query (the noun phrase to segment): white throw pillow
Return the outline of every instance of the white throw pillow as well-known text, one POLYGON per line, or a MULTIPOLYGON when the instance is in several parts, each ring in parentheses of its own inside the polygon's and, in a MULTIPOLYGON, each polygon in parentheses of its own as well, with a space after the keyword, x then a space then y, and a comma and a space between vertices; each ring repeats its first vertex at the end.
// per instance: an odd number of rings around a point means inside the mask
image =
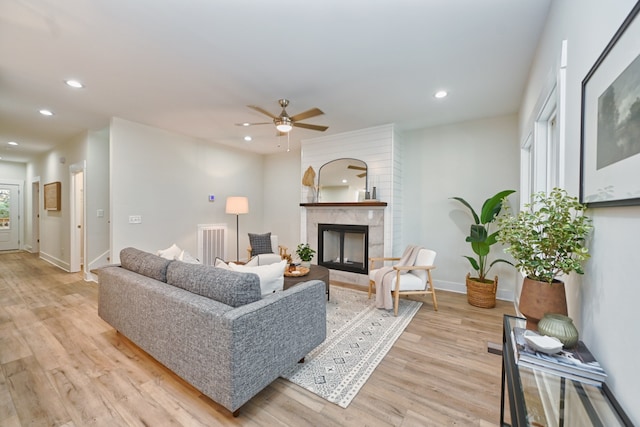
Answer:
POLYGON ((157 255, 161 257, 169 260, 173 260, 178 256, 181 254, 182 250, 174 243, 169 248, 165 249, 158 250, 156 254, 157 255))
POLYGON ((260 266, 267 265, 280 262, 283 259, 280 255, 272 253, 267 253, 263 254, 260 254, 253 257, 243 265, 248 266, 260 266))
POLYGON ((201 263, 197 258, 193 257, 190 253, 185 250, 183 250, 179 255, 175 257, 176 260, 192 264, 201 264, 201 263))
POLYGON ((258 275, 260 279, 261 292, 263 296, 274 292, 283 290, 284 282, 284 270, 287 264, 287 260, 282 260, 281 262, 260 266, 252 266, 240 265, 233 263, 228 264, 231 270, 241 272, 245 272, 254 273, 258 275))
POLYGON ((227 270, 231 270, 230 266, 223 260, 220 258, 216 258, 215 260, 214 267, 219 268, 221 268, 227 270))

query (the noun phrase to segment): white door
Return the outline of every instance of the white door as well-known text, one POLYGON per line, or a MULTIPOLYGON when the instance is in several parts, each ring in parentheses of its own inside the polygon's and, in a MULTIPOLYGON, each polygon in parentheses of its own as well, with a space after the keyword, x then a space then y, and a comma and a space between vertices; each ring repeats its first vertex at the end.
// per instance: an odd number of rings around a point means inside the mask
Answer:
POLYGON ((19 249, 19 186, 12 184, 0 184, 0 250, 10 250, 19 249))

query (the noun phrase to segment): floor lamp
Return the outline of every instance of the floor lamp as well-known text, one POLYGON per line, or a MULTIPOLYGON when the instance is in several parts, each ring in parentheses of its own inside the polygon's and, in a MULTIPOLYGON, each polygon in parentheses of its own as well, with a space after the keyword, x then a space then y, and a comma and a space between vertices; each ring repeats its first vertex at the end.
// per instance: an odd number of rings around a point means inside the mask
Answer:
POLYGON ((239 261, 239 214, 246 214, 249 212, 248 201, 248 197, 236 196, 232 196, 226 198, 226 213, 236 215, 236 248, 237 250, 236 261, 239 261))

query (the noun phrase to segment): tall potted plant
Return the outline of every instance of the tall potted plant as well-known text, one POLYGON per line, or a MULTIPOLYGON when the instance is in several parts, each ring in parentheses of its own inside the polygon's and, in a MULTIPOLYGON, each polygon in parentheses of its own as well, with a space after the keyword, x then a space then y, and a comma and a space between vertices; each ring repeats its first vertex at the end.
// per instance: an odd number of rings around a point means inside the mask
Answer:
POLYGON ((470 243, 476 257, 464 256, 469 262, 476 274, 473 278, 469 273, 466 278, 468 304, 484 308, 494 308, 496 303, 496 293, 498 282, 497 276, 492 280, 485 278, 493 265, 501 262, 511 264, 510 262, 504 259, 496 259, 489 263, 488 257, 491 250, 491 246, 495 244, 498 232, 491 229, 501 211, 504 199, 516 190, 502 190, 484 202, 479 216, 470 204, 461 197, 452 197, 468 208, 475 222, 470 226, 470 232, 465 241, 470 243))
POLYGON ((582 204, 574 197, 569 196, 565 190, 555 188, 548 194, 542 192, 534 194, 530 203, 517 215, 508 214, 500 218, 498 240, 509 246, 504 250, 511 254, 516 262, 515 266, 525 274, 518 308, 527 319, 527 328, 537 330, 537 322, 547 313, 567 314, 566 297, 564 283, 557 277, 573 272, 583 274, 582 264, 589 256, 586 240, 593 227, 590 219, 585 214, 586 206, 582 204))

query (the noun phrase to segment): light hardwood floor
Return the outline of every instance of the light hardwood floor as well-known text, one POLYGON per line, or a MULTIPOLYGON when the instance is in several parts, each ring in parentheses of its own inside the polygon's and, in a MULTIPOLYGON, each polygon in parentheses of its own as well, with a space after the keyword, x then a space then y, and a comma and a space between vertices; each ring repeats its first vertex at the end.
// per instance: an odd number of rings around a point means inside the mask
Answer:
POLYGON ((467 305, 466 296, 442 291, 438 292, 439 312, 434 312, 429 298, 346 410, 342 409, 283 379, 278 379, 241 408, 240 416, 236 418, 169 371, 100 319, 97 314, 97 284, 83 281, 80 274, 66 273, 31 254, 21 252, 0 254, 0 426, 224 426, 496 426, 499 418, 501 357, 487 352, 487 342, 501 343, 502 314, 513 314, 512 304, 501 300, 495 309, 480 309, 467 305))

